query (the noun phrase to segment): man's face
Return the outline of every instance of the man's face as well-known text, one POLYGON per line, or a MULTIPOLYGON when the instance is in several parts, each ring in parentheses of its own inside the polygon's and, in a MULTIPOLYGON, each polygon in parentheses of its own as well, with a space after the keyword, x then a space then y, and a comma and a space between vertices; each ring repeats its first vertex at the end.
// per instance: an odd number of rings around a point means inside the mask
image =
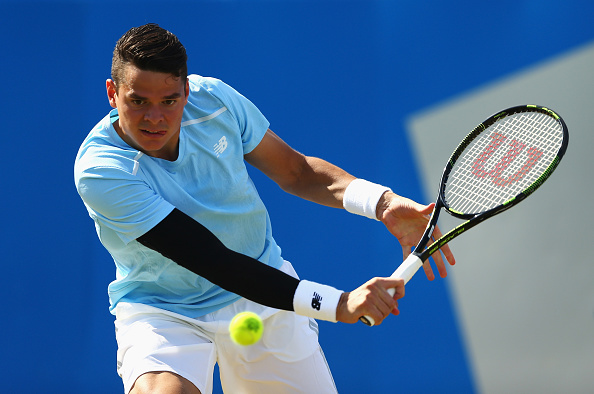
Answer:
POLYGON ((179 134, 183 110, 188 98, 188 82, 185 87, 182 79, 169 74, 157 72, 140 70, 135 65, 126 65, 125 70, 125 78, 116 89, 114 81, 108 79, 106 83, 108 98, 111 106, 118 109, 119 120, 113 124, 121 138, 132 147, 141 151, 150 156, 172 161, 176 159, 178 155, 179 134))

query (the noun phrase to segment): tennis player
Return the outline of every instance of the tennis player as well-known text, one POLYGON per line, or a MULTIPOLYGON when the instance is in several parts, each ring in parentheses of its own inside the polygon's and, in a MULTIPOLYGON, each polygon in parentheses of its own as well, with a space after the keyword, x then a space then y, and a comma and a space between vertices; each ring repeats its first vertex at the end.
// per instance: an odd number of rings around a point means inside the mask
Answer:
MULTIPOLYGON (((314 202, 382 221, 408 252, 422 234, 433 206, 424 206, 394 194, 389 188, 356 178, 328 162, 296 152, 268 128, 269 124, 254 104, 220 80, 187 74, 186 51, 175 35, 151 23, 128 31, 117 41, 112 60, 112 77, 106 81, 107 95, 113 110, 94 127, 80 147, 75 164, 75 184, 95 225, 100 240, 112 256, 116 266, 116 278, 108 287, 111 312, 116 316, 117 366, 126 393, 211 393, 215 362, 219 365, 222 387, 228 393, 336 393, 336 388, 317 339, 318 327, 315 319, 355 323, 362 315, 370 315, 378 324, 391 313, 399 314, 397 300, 404 296, 404 285, 401 279, 374 278, 349 293, 298 277, 290 262, 285 261, 271 233, 270 218, 245 168, 248 161, 288 192, 314 202), (255 345, 241 348, 230 341, 227 325, 235 314, 247 310, 260 314, 265 326, 263 338, 255 345), (385 291, 390 288, 397 289, 393 298, 385 291)), ((441 277, 446 275, 444 258, 438 254, 434 257, 441 277)), ((450 250, 444 248, 445 261, 454 264, 450 250)), ((425 271, 429 279, 435 277, 428 264, 425 271)))

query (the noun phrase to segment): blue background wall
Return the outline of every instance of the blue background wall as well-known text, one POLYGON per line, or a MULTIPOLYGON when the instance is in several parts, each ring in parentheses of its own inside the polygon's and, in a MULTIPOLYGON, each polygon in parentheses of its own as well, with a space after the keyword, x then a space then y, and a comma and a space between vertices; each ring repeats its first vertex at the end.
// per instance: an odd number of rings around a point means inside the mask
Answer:
MULTIPOLYGON (((177 34, 188 50, 190 72, 221 78, 250 98, 269 118, 273 130, 300 151, 328 159, 356 175, 388 185, 401 194, 425 203, 405 128, 405 119, 412 113, 593 40, 594 3, 589 1, 507 0, 494 2, 388 1, 47 1, 0 1, 0 33, 2 49, 2 146, 0 258, 4 279, 0 288, 3 310, 0 328, 0 391, 15 393, 115 393, 123 391, 115 369, 115 340, 105 287, 114 277, 113 262, 99 244, 91 222, 73 186, 72 165, 78 146, 91 127, 109 110, 103 81, 108 77, 114 42, 130 27, 154 21, 177 34)), ((401 302, 402 315, 372 329, 359 325, 321 324, 321 339, 340 392, 475 392, 473 374, 445 281, 430 283, 420 276, 408 285, 406 298, 401 302)), ((253 176, 270 211, 277 241, 303 277, 350 290, 371 277, 388 275, 402 258, 399 245, 379 223, 302 201, 281 192, 272 182, 253 171, 253 176)))

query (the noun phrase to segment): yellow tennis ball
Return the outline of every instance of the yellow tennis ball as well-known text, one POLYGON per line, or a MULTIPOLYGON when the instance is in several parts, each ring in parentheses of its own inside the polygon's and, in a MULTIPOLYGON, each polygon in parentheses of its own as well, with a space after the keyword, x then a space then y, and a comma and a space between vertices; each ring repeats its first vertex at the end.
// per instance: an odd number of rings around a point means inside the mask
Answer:
POLYGON ((231 339, 236 343, 240 345, 246 346, 254 344, 259 341, 263 333, 263 323, 260 317, 256 313, 250 312, 240 312, 230 322, 229 328, 231 339))

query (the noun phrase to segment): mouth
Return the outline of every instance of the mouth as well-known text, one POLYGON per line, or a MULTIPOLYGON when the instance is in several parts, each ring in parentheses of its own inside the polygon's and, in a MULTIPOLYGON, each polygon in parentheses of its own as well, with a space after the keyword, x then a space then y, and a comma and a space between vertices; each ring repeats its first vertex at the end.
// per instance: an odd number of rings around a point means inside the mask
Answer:
POLYGON ((164 130, 154 130, 144 129, 140 129, 140 130, 143 134, 154 135, 162 135, 166 134, 166 131, 164 130))

